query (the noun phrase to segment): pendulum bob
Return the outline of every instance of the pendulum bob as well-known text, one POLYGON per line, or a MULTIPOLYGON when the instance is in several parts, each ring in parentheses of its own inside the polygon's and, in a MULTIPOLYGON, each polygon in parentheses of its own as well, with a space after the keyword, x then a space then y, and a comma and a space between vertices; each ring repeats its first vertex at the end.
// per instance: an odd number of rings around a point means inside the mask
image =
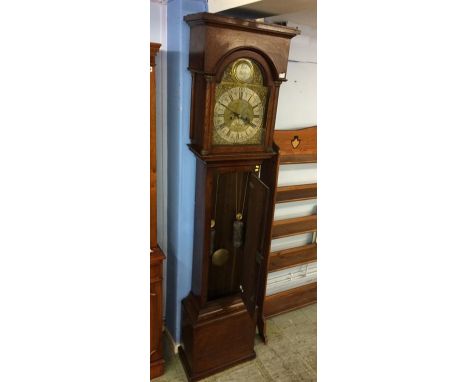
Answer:
POLYGON ((220 248, 215 251, 214 252, 215 233, 216 235, 215 226, 215 221, 211 219, 210 246, 210 251, 212 264, 215 266, 220 267, 226 264, 229 259, 229 252, 228 250, 224 248, 220 248))
POLYGON ((212 258, 212 264, 219 267, 225 265, 229 259, 229 253, 228 249, 220 248, 213 253, 212 258))

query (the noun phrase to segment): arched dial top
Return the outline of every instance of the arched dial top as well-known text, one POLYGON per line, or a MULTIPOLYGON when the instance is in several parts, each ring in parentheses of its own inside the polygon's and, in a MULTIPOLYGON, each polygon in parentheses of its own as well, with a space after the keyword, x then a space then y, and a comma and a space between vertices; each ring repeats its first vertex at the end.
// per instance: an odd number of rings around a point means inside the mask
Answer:
POLYGON ((214 127, 212 141, 213 145, 260 145, 264 143, 265 129, 265 112, 268 95, 268 87, 263 85, 263 75, 257 63, 253 60, 245 58, 239 58, 225 68, 221 82, 216 85, 213 119, 214 127))

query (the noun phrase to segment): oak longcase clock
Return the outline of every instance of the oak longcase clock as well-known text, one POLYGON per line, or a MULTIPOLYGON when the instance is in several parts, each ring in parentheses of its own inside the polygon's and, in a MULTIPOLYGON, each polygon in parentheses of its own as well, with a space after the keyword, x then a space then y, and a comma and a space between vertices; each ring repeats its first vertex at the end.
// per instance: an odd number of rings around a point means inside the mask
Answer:
POLYGON ((286 78, 290 39, 300 33, 297 29, 204 13, 184 17, 190 28, 190 45, 189 68, 192 74, 191 116, 190 125, 190 147, 196 158, 196 183, 192 288, 190 293, 182 302, 182 345, 179 349, 182 362, 189 379, 194 381, 255 357, 254 341, 257 324, 263 337, 263 314, 259 308, 259 296, 264 295, 271 234, 271 224, 274 205, 278 153, 272 140, 280 85, 286 78))

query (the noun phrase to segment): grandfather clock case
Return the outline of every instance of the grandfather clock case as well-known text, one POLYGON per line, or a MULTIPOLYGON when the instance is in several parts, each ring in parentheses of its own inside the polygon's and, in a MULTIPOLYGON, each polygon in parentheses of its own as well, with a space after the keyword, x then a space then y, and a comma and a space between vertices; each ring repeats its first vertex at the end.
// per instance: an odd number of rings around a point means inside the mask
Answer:
POLYGON ((259 308, 266 282, 268 254, 270 249, 271 227, 274 204, 278 153, 272 142, 280 84, 286 79, 290 39, 300 33, 297 29, 204 13, 184 16, 190 27, 190 45, 189 66, 192 76, 190 139, 190 149, 196 157, 196 175, 194 240, 191 293, 182 301, 182 342, 179 353, 188 378, 192 381, 201 379, 234 365, 255 357, 254 344, 257 322, 260 334, 264 336, 263 314, 259 308))

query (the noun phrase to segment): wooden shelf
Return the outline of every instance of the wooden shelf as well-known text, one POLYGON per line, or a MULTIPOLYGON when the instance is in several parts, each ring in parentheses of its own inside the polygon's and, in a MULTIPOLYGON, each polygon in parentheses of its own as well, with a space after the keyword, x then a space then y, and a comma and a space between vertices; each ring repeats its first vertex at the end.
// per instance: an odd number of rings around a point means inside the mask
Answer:
POLYGON ((317 159, 316 154, 283 154, 282 156, 280 152, 279 160, 281 165, 286 164, 293 164, 312 163, 316 163, 317 159))
POLYGON ((292 248, 270 253, 269 270, 267 271, 272 272, 291 267, 304 264, 310 263, 317 260, 317 247, 316 243, 313 243, 298 247, 292 248))
POLYGON ((317 184, 301 184, 303 185, 286 186, 277 188, 276 203, 280 203, 287 202, 304 200, 311 199, 315 199, 317 196, 317 184))
POLYGON ((281 237, 290 236, 298 234, 312 232, 316 231, 317 227, 317 215, 312 215, 308 216, 281 220, 274 221, 272 229, 272 237, 273 239, 281 237))
POLYGON ((280 154, 279 158, 280 164, 314 163, 317 161, 317 151, 316 146, 317 134, 317 130, 316 126, 294 130, 277 130, 274 134, 274 141, 280 148, 280 154))
POLYGON ((266 318, 282 313, 300 308, 301 307, 314 303, 317 299, 317 283, 315 282, 265 297, 264 308, 264 314, 266 318))

